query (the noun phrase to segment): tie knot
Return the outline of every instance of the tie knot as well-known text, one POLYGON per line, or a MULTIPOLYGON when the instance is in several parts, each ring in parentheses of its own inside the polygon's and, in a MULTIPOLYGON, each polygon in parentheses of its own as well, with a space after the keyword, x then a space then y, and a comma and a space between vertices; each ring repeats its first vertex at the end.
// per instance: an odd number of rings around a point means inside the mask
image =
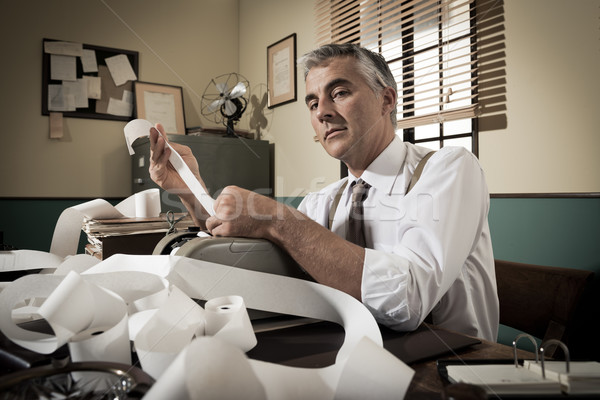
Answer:
POLYGON ((367 197, 368 190, 371 186, 367 183, 361 179, 357 179, 359 180, 353 182, 351 186, 352 190, 352 203, 362 203, 367 197))

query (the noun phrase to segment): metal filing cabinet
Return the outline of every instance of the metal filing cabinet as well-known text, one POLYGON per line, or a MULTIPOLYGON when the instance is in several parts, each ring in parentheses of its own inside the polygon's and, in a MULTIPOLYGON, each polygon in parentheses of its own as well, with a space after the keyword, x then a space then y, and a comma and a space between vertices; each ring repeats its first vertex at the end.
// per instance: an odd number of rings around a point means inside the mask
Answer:
MULTIPOLYGON (((203 136, 181 135, 168 135, 169 141, 190 147, 198 162, 201 175, 212 197, 216 197, 225 186, 234 185, 241 187, 269 196, 274 196, 272 166, 272 145, 268 141, 226 137, 212 134, 203 136)), ((150 178, 149 171, 150 142, 148 137, 143 137, 135 140, 132 146, 135 152, 132 158, 132 193, 158 187, 150 178)), ((161 190, 161 201, 162 213, 170 210, 177 212, 186 212, 185 208, 179 200, 177 195, 168 193, 161 190)))

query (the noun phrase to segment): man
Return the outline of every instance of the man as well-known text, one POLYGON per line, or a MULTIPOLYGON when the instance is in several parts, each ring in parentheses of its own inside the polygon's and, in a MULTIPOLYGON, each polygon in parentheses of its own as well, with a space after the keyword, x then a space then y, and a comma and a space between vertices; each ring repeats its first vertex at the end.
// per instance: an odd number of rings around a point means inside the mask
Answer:
MULTIPOLYGON (((396 84, 387 64, 381 56, 354 45, 326 45, 304 56, 306 92, 306 102, 317 138, 328 154, 348 165, 349 176, 315 193, 308 194, 298 208, 286 207, 274 200, 237 187, 226 187, 215 201, 215 216, 209 217, 190 193, 185 192, 185 186, 168 162, 169 151, 155 129, 151 130, 151 178, 166 190, 177 192, 197 223, 216 236, 242 236, 268 239, 289 253, 316 281, 343 291, 362 301, 380 323, 397 330, 414 330, 429 314, 436 325, 495 341, 498 327, 498 304, 491 242, 487 220, 489 197, 484 176, 476 158, 465 149, 446 147, 435 153, 429 160, 417 185, 407 194, 407 188, 418 163, 428 153, 427 149, 405 143, 395 134, 396 84), (370 185, 364 205, 364 247, 344 239, 349 222, 351 183, 341 189, 346 182, 355 182, 360 177, 370 185), (339 191, 339 208, 333 205, 339 191), (327 228, 331 210, 332 218, 331 230, 327 228)), ((202 183, 196 162, 188 147, 174 145, 202 183)))

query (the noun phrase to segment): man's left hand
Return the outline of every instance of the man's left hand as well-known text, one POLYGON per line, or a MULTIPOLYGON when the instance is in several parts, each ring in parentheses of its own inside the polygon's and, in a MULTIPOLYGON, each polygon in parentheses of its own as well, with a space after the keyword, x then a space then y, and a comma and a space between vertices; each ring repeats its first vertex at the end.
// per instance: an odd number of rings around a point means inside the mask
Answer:
POLYGON ((269 238, 272 232, 271 228, 279 221, 283 220, 283 211, 284 205, 272 199, 251 191, 234 186, 229 186, 223 189, 214 204, 215 216, 210 217, 206 222, 207 228, 213 236, 229 236, 263 238, 269 238))

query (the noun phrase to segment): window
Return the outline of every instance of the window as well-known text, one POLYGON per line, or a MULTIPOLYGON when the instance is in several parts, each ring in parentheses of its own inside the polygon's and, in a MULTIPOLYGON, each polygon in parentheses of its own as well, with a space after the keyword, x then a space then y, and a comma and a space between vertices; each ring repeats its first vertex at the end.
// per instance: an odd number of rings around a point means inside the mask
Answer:
POLYGON ((407 141, 435 149, 449 145, 465 147, 477 154, 477 59, 475 29, 475 2, 470 0, 320 0, 316 4, 319 43, 356 43, 383 54, 398 82, 398 133, 407 141))

